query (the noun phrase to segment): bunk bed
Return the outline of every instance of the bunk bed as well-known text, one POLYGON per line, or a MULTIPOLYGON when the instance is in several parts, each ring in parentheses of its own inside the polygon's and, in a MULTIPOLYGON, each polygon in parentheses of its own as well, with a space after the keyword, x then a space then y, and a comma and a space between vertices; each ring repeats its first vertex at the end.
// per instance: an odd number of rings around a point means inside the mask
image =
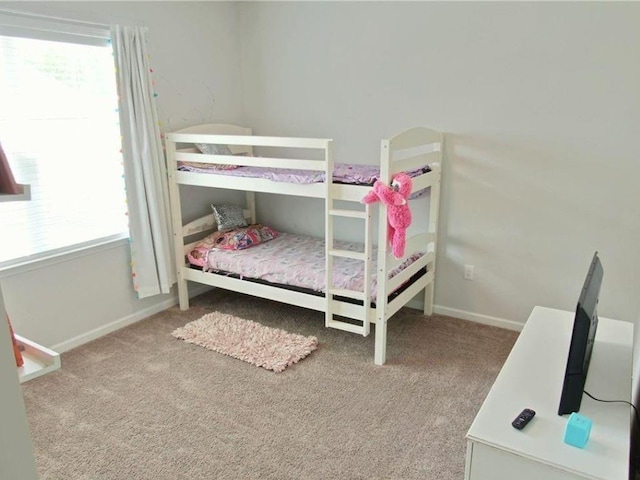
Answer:
POLYGON ((381 142, 379 166, 334 163, 332 139, 254 136, 249 128, 222 124, 205 124, 170 133, 165 136, 180 308, 189 309, 188 281, 239 292, 325 312, 325 326, 367 336, 375 324, 374 364, 381 365, 386 361, 387 321, 419 293, 424 293, 424 315, 431 315, 433 307, 442 149, 442 133, 423 127, 411 128, 381 142), (266 242, 241 250, 201 249, 211 247, 212 237, 218 230, 214 213, 189 222, 182 221, 180 186, 195 186, 244 191, 246 204, 240 206, 250 228, 256 224, 256 192, 324 199, 324 239, 315 239, 286 232, 275 232, 266 242), (429 194, 429 211, 413 211, 413 218, 424 214, 424 231, 409 231, 403 257, 397 258, 392 254, 387 235, 387 207, 383 202, 364 204, 363 199, 371 190, 375 179, 390 186, 394 175, 401 172, 410 172, 414 196, 429 194), (297 250, 308 244, 317 251, 301 254, 309 263, 305 272, 316 272, 316 277, 307 285, 310 275, 292 275, 302 282, 294 285, 285 275, 300 258, 285 260, 279 271, 269 272, 250 266, 244 269, 238 265, 253 255, 262 265, 276 268, 291 244, 297 250), (362 243, 347 242, 336 239, 335 220, 340 217, 362 223, 362 243), (356 278, 355 282, 341 283, 343 277, 356 278), (349 177, 343 172, 357 172, 349 177))

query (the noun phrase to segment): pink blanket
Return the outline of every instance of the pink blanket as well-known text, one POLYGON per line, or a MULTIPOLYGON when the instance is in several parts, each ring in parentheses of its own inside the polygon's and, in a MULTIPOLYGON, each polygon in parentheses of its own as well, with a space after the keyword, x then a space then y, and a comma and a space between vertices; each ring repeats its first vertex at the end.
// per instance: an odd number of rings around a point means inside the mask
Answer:
MULTIPOLYGON (((235 251, 211 249, 207 256, 207 270, 230 272, 246 277, 282 284, 310 289, 320 292, 325 292, 325 270, 324 239, 285 233, 280 233, 277 238, 244 250, 235 251)), ((364 288, 364 262, 357 260, 339 257, 334 257, 334 287, 362 292, 364 288)), ((336 242, 336 248, 353 251, 363 251, 362 243, 336 242)), ((390 278, 422 256, 422 253, 416 253, 392 271, 390 278)), ((371 291, 372 299, 376 298, 376 261, 374 260, 371 272, 371 291)))
MULTIPOLYGON (((306 170, 242 166, 233 169, 203 168, 183 163, 179 163, 179 170, 206 173, 213 173, 222 175, 258 178, 264 178, 279 182, 306 184, 324 182, 325 176, 324 172, 306 170)), ((379 178, 380 172, 377 166, 358 164, 335 163, 333 181, 341 183, 363 185, 371 185, 379 178)), ((428 171, 430 167, 426 166, 421 169, 415 170, 409 173, 412 177, 428 171)))

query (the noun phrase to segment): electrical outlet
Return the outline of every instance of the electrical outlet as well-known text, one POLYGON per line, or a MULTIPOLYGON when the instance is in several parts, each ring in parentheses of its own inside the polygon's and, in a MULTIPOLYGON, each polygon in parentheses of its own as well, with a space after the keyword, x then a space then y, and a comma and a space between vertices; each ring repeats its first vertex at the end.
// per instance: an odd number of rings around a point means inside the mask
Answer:
POLYGON ((472 265, 465 265, 464 268, 464 279, 469 280, 473 280, 474 278, 474 266, 472 265))

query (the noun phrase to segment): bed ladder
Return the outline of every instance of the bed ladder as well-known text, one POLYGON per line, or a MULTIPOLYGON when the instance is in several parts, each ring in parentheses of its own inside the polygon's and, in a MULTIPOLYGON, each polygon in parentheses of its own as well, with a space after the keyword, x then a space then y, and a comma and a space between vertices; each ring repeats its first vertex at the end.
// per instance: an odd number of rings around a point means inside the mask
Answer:
POLYGON ((333 203, 333 198, 328 194, 326 201, 327 213, 326 217, 325 246, 325 259, 326 263, 325 276, 326 293, 325 326, 367 336, 370 332, 370 323, 376 310, 370 309, 371 297, 372 223, 372 208, 370 204, 364 205, 365 210, 335 209, 333 203), (359 252, 334 248, 334 221, 335 217, 343 217, 364 220, 365 231, 364 252, 359 252), (364 291, 358 291, 335 288, 333 284, 333 261, 335 257, 341 257, 359 260, 364 262, 364 291), (362 302, 361 313, 354 323, 335 319, 344 303, 336 300, 334 296, 350 298, 362 302))

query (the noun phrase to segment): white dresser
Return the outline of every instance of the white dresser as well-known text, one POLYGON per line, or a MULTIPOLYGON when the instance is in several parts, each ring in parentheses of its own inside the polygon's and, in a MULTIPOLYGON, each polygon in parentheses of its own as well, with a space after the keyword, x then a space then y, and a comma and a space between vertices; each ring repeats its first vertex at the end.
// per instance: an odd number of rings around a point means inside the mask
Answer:
MULTIPOLYGON (((579 413, 591 419, 593 423, 588 444, 582 449, 563 443, 564 431, 569 415, 557 415, 573 322, 574 313, 541 307, 535 307, 467 434, 466 480, 540 480, 565 480, 586 479, 629 480, 630 430, 633 412, 627 404, 597 402, 584 395, 579 413), (536 417, 522 430, 516 430, 510 423, 525 407, 536 411, 536 417)), ((631 401, 633 329, 632 323, 600 318, 585 390, 599 399, 631 401)))

